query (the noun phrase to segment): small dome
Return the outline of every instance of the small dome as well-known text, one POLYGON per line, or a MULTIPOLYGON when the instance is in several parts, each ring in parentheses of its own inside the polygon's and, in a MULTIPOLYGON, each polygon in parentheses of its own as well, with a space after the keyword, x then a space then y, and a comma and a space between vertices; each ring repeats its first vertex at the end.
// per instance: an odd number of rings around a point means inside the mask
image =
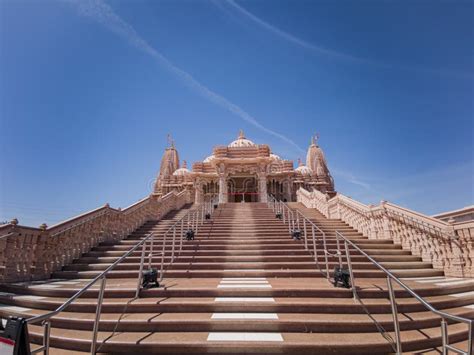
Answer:
POLYGON ((308 167, 302 164, 301 160, 299 159, 298 158, 298 162, 299 166, 294 170, 297 172, 303 175, 304 176, 309 176, 312 174, 312 170, 308 167))
POLYGON ((281 157, 275 154, 271 153, 270 156, 270 158, 274 159, 272 160, 280 161, 282 160, 281 157))
POLYGON ((248 147, 252 147, 256 146, 256 144, 250 140, 246 139, 242 130, 240 130, 240 132, 239 137, 228 145, 228 147, 233 148, 248 147))
POLYGON ((183 167, 178 169, 174 171, 173 176, 183 176, 187 175, 191 173, 187 168, 187 166, 186 161, 183 161, 183 167))
POLYGON ((213 155, 211 155, 209 156, 203 160, 204 163, 208 163, 215 159, 215 156, 213 155))
POLYGON ((312 170, 308 167, 303 165, 295 169, 295 171, 300 173, 305 176, 308 176, 312 174, 312 170))

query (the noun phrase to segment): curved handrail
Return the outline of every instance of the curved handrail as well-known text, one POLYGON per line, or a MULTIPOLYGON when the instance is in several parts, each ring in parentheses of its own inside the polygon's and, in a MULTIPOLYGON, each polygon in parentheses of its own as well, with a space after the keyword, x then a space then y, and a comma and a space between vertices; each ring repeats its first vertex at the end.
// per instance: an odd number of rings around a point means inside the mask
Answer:
POLYGON ((305 217, 300 211, 296 211, 296 221, 294 217, 295 211, 291 209, 288 205, 281 201, 277 201, 274 196, 268 194, 267 201, 268 205, 277 213, 281 215, 283 223, 288 223, 289 233, 290 234, 297 231, 301 232, 299 220, 299 216, 303 217, 303 231, 305 249, 309 251, 308 244, 308 236, 307 221, 311 228, 311 233, 313 245, 313 256, 317 267, 322 274, 328 279, 330 279, 328 263, 329 265, 328 255, 332 255, 327 250, 326 237, 326 233, 313 222, 304 218, 305 217), (320 233, 322 237, 324 251, 325 269, 323 270, 319 264, 316 240, 316 230, 320 233))
POLYGON ((391 272, 374 259, 368 254, 353 242, 344 236, 338 231, 336 231, 336 234, 363 255, 377 267, 398 284, 421 303, 429 310, 439 315, 439 316, 448 318, 469 324, 474 321, 469 319, 447 313, 436 309, 428 302, 424 298, 420 296, 401 280, 391 272))
MULTIPOLYGON (((151 232, 126 252, 118 259, 84 286, 72 296, 56 309, 48 313, 32 317, 27 319, 27 324, 36 324, 41 322, 44 326, 44 331, 43 346, 31 351, 32 355, 43 351, 47 354, 49 350, 49 343, 51 324, 51 318, 63 311, 100 280, 101 280, 101 284, 98 299, 98 304, 96 310, 96 316, 94 324, 93 337, 91 345, 91 353, 95 354, 97 339, 97 335, 102 303, 105 290, 105 285, 108 274, 119 264, 128 257, 140 247, 142 247, 141 262, 137 280, 137 289, 135 297, 138 297, 140 289, 143 269, 143 261, 147 242, 153 239, 157 234, 156 232, 151 232)), ((191 210, 190 210, 177 222, 174 225, 183 219, 187 217, 191 210)))
POLYGON ((52 317, 57 314, 61 312, 66 308, 86 291, 91 287, 100 279, 104 277, 111 271, 119 264, 143 244, 156 234, 153 232, 143 239, 124 254, 112 264, 108 267, 101 273, 93 279, 56 309, 50 312, 45 314, 32 317, 26 320, 28 324, 34 324, 45 320, 52 317))
MULTIPOLYGON (((388 289, 394 322, 394 326, 396 338, 397 354, 401 354, 402 350, 401 344, 400 333, 395 296, 392 284, 392 280, 424 306, 428 310, 437 315, 442 319, 441 324, 443 347, 444 352, 450 350, 462 354, 470 355, 474 354, 474 320, 467 318, 450 314, 437 309, 419 295, 396 276, 388 270, 363 250, 340 232, 336 230, 336 240, 338 251, 337 255, 339 259, 340 266, 342 266, 341 254, 339 240, 340 238, 344 243, 347 263, 351 279, 351 286, 354 298, 359 299, 352 269, 352 264, 350 258, 349 245, 355 249, 364 256, 374 265, 386 275, 388 289), (467 352, 461 350, 449 345, 449 341, 447 325, 446 319, 468 325, 468 348, 467 352)), ((311 220, 299 211, 298 211, 302 218, 309 223, 314 224, 311 220)), ((286 204, 280 201, 280 204, 286 204)), ((285 206, 291 210, 291 207, 285 206)))

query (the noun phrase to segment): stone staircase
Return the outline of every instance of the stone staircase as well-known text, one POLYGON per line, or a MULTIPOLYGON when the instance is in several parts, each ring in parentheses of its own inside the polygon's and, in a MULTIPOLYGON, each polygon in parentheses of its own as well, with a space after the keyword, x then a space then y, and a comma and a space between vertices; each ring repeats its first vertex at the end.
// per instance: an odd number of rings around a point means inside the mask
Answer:
MULTIPOLYGON (((289 237, 288 229, 264 203, 221 204, 211 219, 200 228, 195 240, 184 242, 183 251, 167 271, 163 287, 142 290, 139 299, 135 298, 136 279, 139 268, 140 250, 134 253, 109 274, 98 335, 98 353, 120 353, 207 354, 211 353, 256 354, 388 354, 394 351, 389 339, 394 339, 392 317, 384 274, 352 248, 351 255, 361 302, 353 300, 351 290, 333 287, 316 267, 313 257, 305 250, 303 241, 295 241, 289 237)), ((341 221, 327 219, 317 212, 295 203, 290 206, 298 209, 326 232, 330 252, 336 252, 335 231, 339 231, 409 284, 416 292, 437 308, 453 314, 474 317, 474 281, 448 278, 429 264, 389 240, 369 240, 341 221)), ((91 279, 99 274, 152 230, 159 236, 186 213, 187 207, 159 221, 149 221, 125 239, 115 244, 101 244, 45 281, 1 285, 0 314, 30 316, 43 314, 58 307, 91 279)), ((94 286, 66 310, 53 318, 51 337, 52 354, 89 351, 99 286, 94 286)), ((408 352, 435 353, 441 342, 440 320, 405 292, 396 288, 403 350, 408 352)), ((463 325, 453 323, 449 328, 451 342, 466 347, 467 328, 463 325)), ((42 327, 30 326, 30 339, 39 344, 42 339, 42 327)), ((338 263, 333 257, 330 261, 331 271, 338 263)), ((153 264, 159 266, 159 256, 153 258, 153 264)), ((161 237, 156 237, 156 245, 161 245, 161 237)), ((169 240, 166 251, 172 248, 169 240)), ((322 252, 318 261, 323 262, 322 252)))

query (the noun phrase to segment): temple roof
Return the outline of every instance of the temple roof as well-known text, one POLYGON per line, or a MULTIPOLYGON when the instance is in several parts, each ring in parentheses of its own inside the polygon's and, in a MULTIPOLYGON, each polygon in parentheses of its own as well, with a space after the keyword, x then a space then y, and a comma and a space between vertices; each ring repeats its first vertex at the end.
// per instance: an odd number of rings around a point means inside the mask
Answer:
POLYGON ((246 139, 242 130, 241 129, 238 138, 232 142, 227 146, 230 148, 250 147, 256 147, 257 145, 253 142, 250 140, 246 139))
POLYGON ((188 168, 187 170, 187 165, 186 161, 183 161, 183 167, 180 168, 174 171, 173 175, 176 176, 184 176, 190 174, 191 172, 188 168))

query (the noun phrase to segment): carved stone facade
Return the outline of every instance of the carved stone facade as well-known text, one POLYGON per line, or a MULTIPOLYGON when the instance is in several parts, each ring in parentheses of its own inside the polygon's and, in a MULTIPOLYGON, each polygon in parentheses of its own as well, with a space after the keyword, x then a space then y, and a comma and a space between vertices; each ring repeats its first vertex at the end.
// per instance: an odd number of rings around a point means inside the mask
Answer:
POLYGON ((50 227, 43 224, 40 228, 36 228, 18 225, 18 221, 14 219, 11 223, 0 226, 0 282, 28 281, 49 278, 51 274, 79 257, 93 247, 104 241, 116 241, 124 238, 148 220, 159 220, 172 210, 179 209, 185 204, 192 202, 192 196, 186 191, 178 193, 174 191, 164 196, 150 196, 122 210, 113 208, 108 205, 104 206, 50 227))
POLYGON ((307 153, 307 167, 301 163, 295 170, 292 161, 283 159, 273 153, 268 145, 255 143, 245 137, 242 130, 237 139, 226 146, 216 146, 211 155, 202 161, 194 163, 190 172, 185 165, 180 169, 178 154, 173 144, 165 150, 161 163, 160 171, 155 184, 154 194, 160 195, 173 191, 191 190, 195 197, 195 201, 199 202, 217 195, 220 203, 231 202, 266 202, 268 193, 281 200, 296 201, 296 192, 299 187, 310 189, 315 189, 324 193, 334 194, 334 182, 329 170, 322 150, 313 139, 307 153))
MULTIPOLYGON (((383 201, 377 206, 368 206, 339 193, 333 197, 315 190, 310 191, 300 188, 297 192, 297 200, 307 207, 315 208, 326 217, 332 219, 340 219, 366 236, 371 239, 392 239, 396 244, 400 244, 404 249, 409 250, 415 255, 421 256, 423 260, 432 263, 434 268, 443 269, 447 276, 464 277, 474 277, 474 250, 473 246, 474 230, 474 220, 465 218, 458 222, 454 219, 447 221, 432 217, 383 201)), ((472 214, 473 207, 470 206, 462 210, 456 211, 456 215, 463 216, 472 214)))

